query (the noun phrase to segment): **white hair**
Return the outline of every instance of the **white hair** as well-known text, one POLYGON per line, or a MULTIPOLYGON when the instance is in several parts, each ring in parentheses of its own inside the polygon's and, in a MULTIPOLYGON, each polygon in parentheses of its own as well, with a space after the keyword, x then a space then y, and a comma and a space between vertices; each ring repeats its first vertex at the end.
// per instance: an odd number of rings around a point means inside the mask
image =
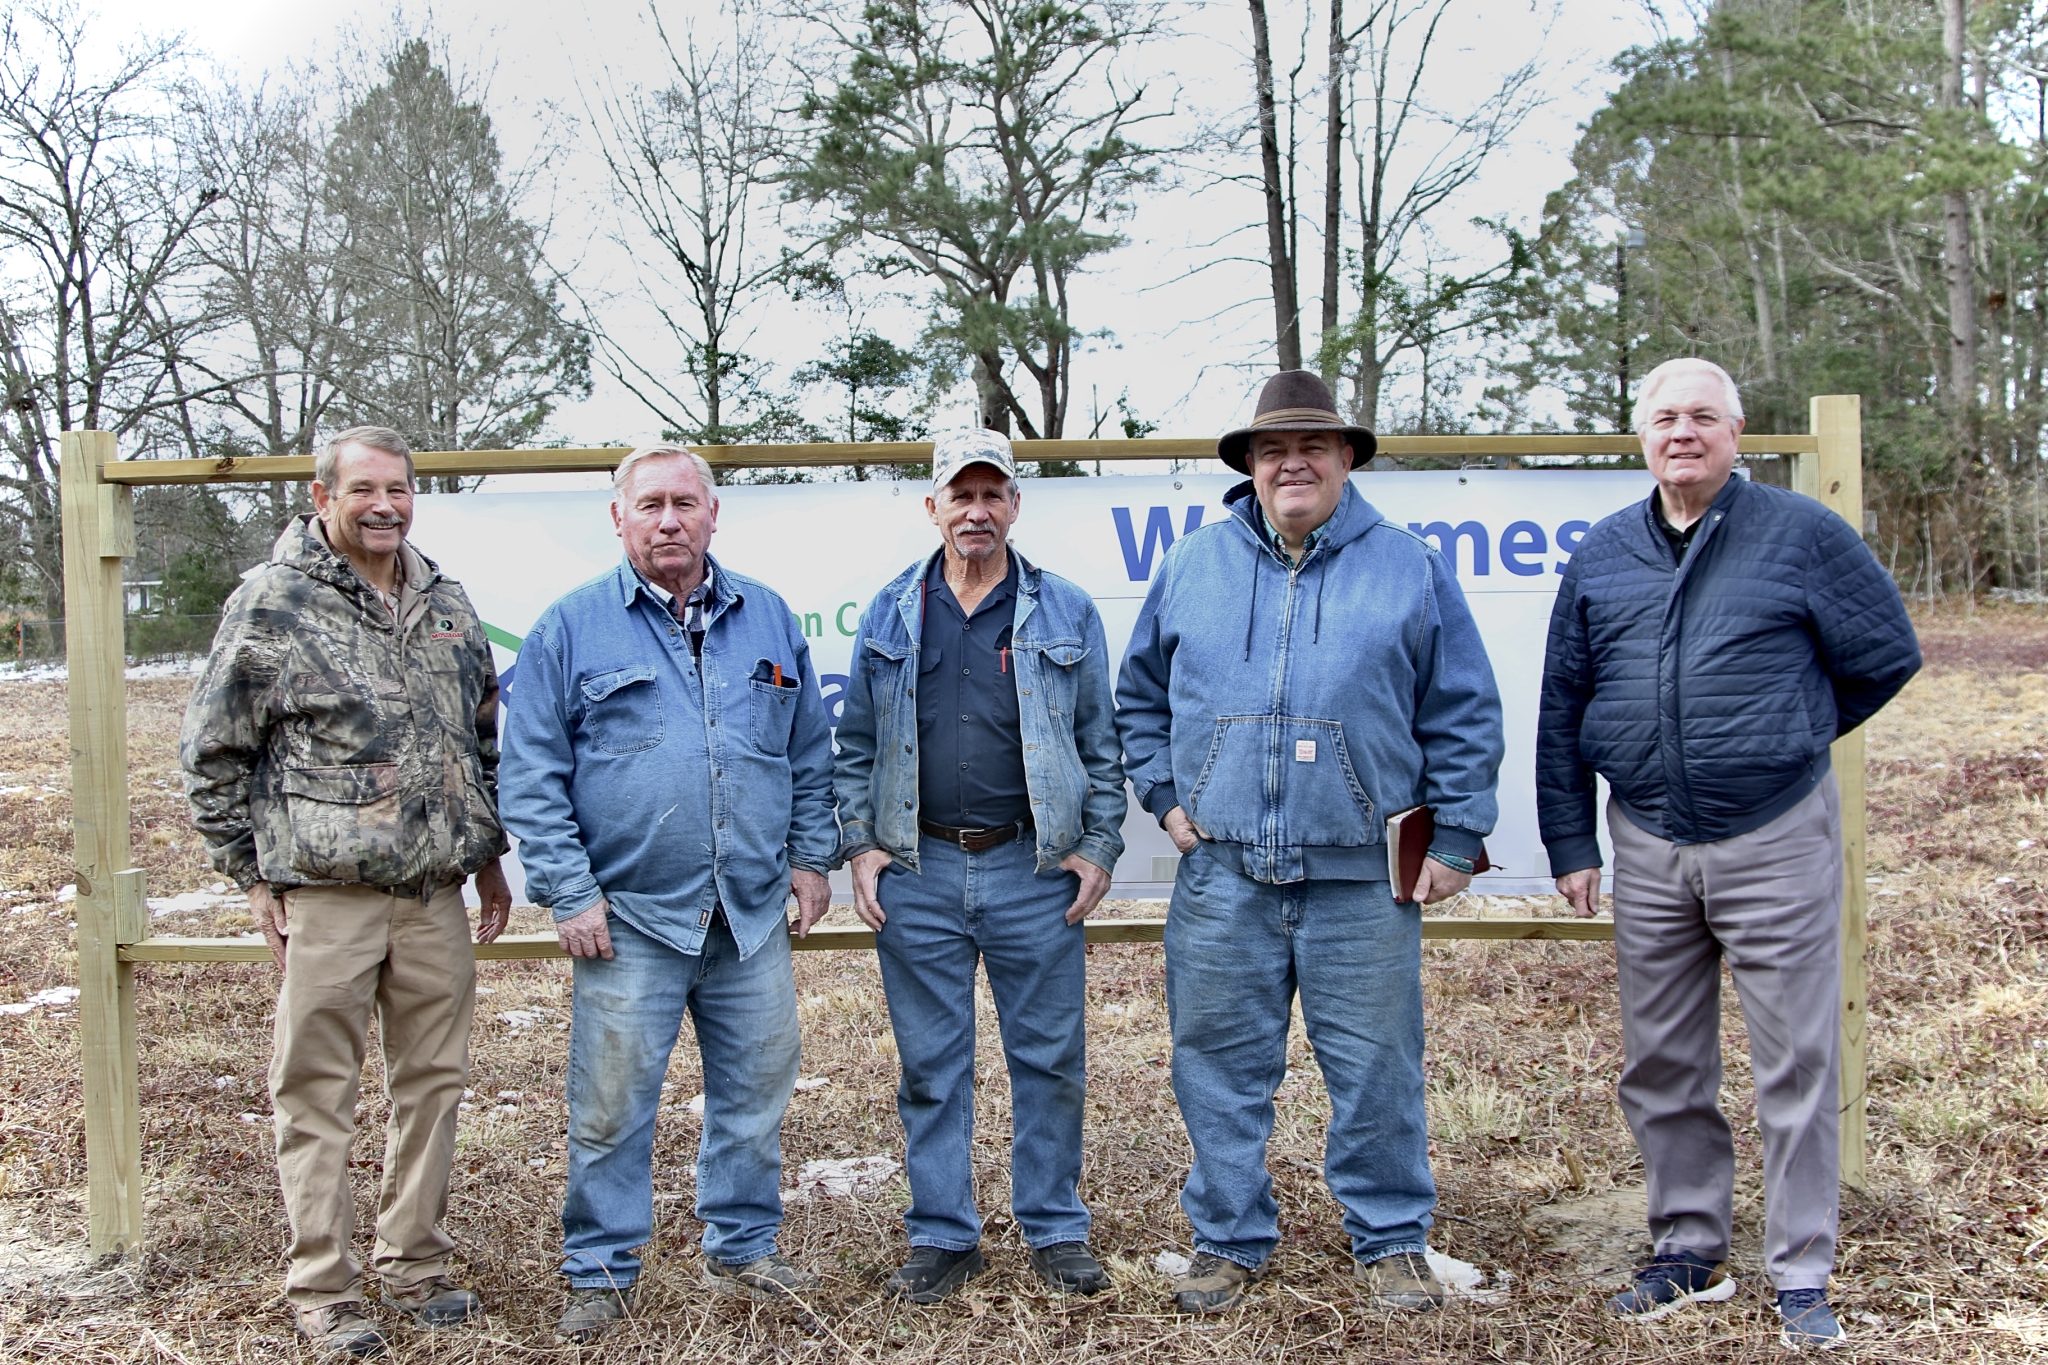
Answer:
POLYGON ((1740 420, 1744 414, 1737 386, 1731 376, 1719 365, 1700 357, 1677 357, 1658 364, 1642 381, 1632 415, 1633 428, 1639 433, 1644 429, 1656 393, 1667 380, 1686 373, 1704 373, 1716 378, 1722 386, 1728 418, 1740 420))
POLYGON ((340 452, 349 445, 360 444, 370 449, 402 458, 406 465, 408 482, 415 478, 414 462, 409 444, 401 434, 391 428, 373 425, 356 425, 334 434, 316 455, 314 478, 329 490, 333 489, 338 476, 340 452))
POLYGON ((671 443, 660 443, 636 448, 623 458, 615 468, 612 478, 614 502, 621 501, 634 469, 643 461, 659 458, 682 458, 688 460, 697 472, 707 490, 715 490, 715 478, 711 467, 701 455, 683 445, 671 443))

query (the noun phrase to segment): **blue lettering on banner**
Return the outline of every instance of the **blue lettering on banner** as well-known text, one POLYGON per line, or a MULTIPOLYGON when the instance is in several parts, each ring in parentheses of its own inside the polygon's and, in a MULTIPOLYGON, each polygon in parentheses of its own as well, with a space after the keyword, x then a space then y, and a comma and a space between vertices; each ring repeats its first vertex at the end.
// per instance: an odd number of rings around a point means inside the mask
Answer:
POLYGON ((1475 519, 1453 524, 1442 521, 1408 523, 1410 531, 1433 542, 1449 562, 1452 572, 1460 579, 1491 576, 1496 557, 1501 568, 1511 575, 1525 577, 1542 576, 1547 566, 1559 576, 1591 527, 1589 521, 1577 519, 1564 522, 1548 533, 1541 524, 1528 520, 1513 520, 1500 531, 1497 544, 1489 526, 1475 519))
POLYGON ((819 675, 819 685, 829 727, 836 729, 840 721, 850 682, 850 675, 842 673, 824 673, 819 675))
POLYGON ((1565 570, 1565 563, 1571 555, 1575 554, 1585 535, 1591 528, 1591 524, 1583 520, 1572 520, 1561 524, 1556 531, 1556 549, 1567 558, 1559 561, 1554 572, 1561 576, 1565 570))
MULTIPOLYGON (((1110 508, 1129 578, 1134 582, 1147 582, 1151 579, 1155 555, 1162 554, 1176 539, 1170 507, 1152 506, 1145 509, 1145 520, 1142 538, 1135 528, 1131 508, 1118 506, 1110 508)), ((1199 504, 1186 507, 1180 534, 1185 535, 1201 526, 1205 509, 1199 504)))

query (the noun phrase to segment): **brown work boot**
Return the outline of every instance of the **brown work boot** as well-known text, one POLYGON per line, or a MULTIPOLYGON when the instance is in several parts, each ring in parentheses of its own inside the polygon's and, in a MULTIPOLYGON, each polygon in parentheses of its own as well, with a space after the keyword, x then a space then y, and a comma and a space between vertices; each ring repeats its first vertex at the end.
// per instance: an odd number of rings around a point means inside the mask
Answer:
POLYGON ((383 1293, 384 1301, 425 1326, 436 1327, 458 1325, 482 1314, 481 1304, 477 1295, 445 1274, 437 1274, 405 1286, 386 1284, 383 1293))
POLYGON ((1173 1282, 1173 1293, 1176 1309, 1182 1313, 1206 1314, 1224 1311, 1238 1303, 1247 1287, 1264 1274, 1265 1266, 1250 1268, 1207 1252, 1198 1252, 1187 1270, 1173 1282))
POLYGON ((344 1301, 315 1308, 294 1310, 297 1329, 319 1359, 328 1360, 371 1357, 381 1354, 388 1348, 389 1338, 383 1328, 364 1314, 364 1304, 357 1301, 344 1301))
POLYGON ((1354 1276, 1369 1289, 1371 1301, 1380 1307, 1415 1312, 1428 1312, 1441 1307, 1445 1300, 1444 1288, 1421 1253, 1399 1252, 1387 1257, 1355 1266, 1354 1276))

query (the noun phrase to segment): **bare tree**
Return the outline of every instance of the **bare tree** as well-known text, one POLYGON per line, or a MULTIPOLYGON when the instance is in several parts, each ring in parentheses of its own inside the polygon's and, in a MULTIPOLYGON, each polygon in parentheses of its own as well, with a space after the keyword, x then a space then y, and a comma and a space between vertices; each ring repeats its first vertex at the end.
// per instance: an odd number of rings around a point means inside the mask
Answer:
POLYGON ((1473 102, 1455 112, 1431 107, 1421 94, 1422 79, 1438 56, 1439 31, 1457 0, 1382 0, 1348 33, 1332 28, 1333 49, 1341 45, 1350 80, 1348 141, 1356 172, 1354 239, 1344 247, 1355 291, 1349 302, 1350 321, 1325 332, 1320 346, 1323 369, 1351 381, 1351 408, 1361 420, 1374 420, 1388 374, 1404 358, 1449 337, 1494 325, 1508 317, 1507 299, 1495 293, 1524 263, 1521 244, 1511 237, 1500 259, 1467 274, 1409 269, 1436 252, 1428 244, 1431 217, 1477 178, 1488 159, 1506 145, 1542 100, 1534 59, 1488 83, 1473 102))
MULTIPOLYGON (((186 370, 212 386, 212 420, 199 439, 224 454, 310 453, 336 399, 336 351, 350 324, 350 298, 344 267, 350 225, 323 207, 325 129, 306 91, 311 73, 290 72, 283 93, 264 85, 245 93, 224 77, 187 83, 182 92, 181 140, 223 199, 194 237, 194 248, 208 270, 207 297, 224 324, 213 345, 186 361, 186 370)), ((278 523, 303 500, 303 484, 271 484, 268 520, 278 523)))
POLYGON ((191 236, 220 191, 202 182, 167 132, 167 86, 184 59, 175 42, 150 42, 128 48, 103 70, 84 44, 84 21, 74 9, 30 3, 0 17, 0 353, 5 412, 0 425, 0 525, 21 548, 20 585, 52 616, 62 611, 62 562, 56 485, 59 435, 69 429, 101 429, 125 437, 130 455, 178 445, 184 428, 163 419, 196 394, 175 382, 176 359, 213 320, 187 290, 197 265, 191 236))
POLYGON ((1252 29, 1256 115, 1259 137, 1261 171, 1266 213, 1267 248, 1275 322, 1276 347, 1281 370, 1300 369, 1302 360, 1298 272, 1291 229, 1292 206, 1283 172, 1275 98, 1269 25, 1265 0, 1249 0, 1252 29))
POLYGON ((680 50, 655 11, 649 10, 669 65, 669 84, 655 91, 606 92, 592 118, 616 200, 629 216, 632 228, 611 234, 632 260, 639 288, 682 353, 680 372, 616 341, 594 315, 591 321, 603 364, 675 437, 721 445, 757 436, 762 422, 778 423, 787 415, 763 387, 760 362, 748 354, 751 314, 769 296, 782 293, 804 255, 771 238, 764 212, 778 157, 774 113, 788 93, 767 33, 736 16, 730 41, 703 48, 694 33, 685 33, 680 50))

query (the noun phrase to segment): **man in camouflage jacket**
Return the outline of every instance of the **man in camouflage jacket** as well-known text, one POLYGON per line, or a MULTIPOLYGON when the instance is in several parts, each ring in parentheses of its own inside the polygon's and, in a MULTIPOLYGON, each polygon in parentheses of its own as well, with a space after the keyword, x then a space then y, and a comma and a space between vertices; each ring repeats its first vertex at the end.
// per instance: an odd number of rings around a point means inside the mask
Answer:
POLYGON ((477 941, 496 939, 509 914, 510 892, 498 860, 507 844, 496 813, 498 683, 482 627, 462 588, 404 541, 412 513, 412 458, 398 433, 363 426, 338 434, 318 459, 312 491, 317 514, 287 526, 269 559, 229 598, 214 646, 188 706, 180 748, 188 798, 215 865, 245 888, 253 916, 283 971, 270 1072, 280 1176, 291 1225, 286 1292, 301 1331, 322 1355, 374 1355, 387 1339, 363 1305, 361 1268, 350 1252, 354 1206, 346 1174, 368 1021, 378 1018, 391 1103, 373 1263, 387 1304, 432 1326, 464 1321, 479 1311, 478 1298, 448 1275, 453 1243, 443 1229, 459 1101, 466 1082, 475 967, 460 886, 474 872, 482 905, 477 941))

